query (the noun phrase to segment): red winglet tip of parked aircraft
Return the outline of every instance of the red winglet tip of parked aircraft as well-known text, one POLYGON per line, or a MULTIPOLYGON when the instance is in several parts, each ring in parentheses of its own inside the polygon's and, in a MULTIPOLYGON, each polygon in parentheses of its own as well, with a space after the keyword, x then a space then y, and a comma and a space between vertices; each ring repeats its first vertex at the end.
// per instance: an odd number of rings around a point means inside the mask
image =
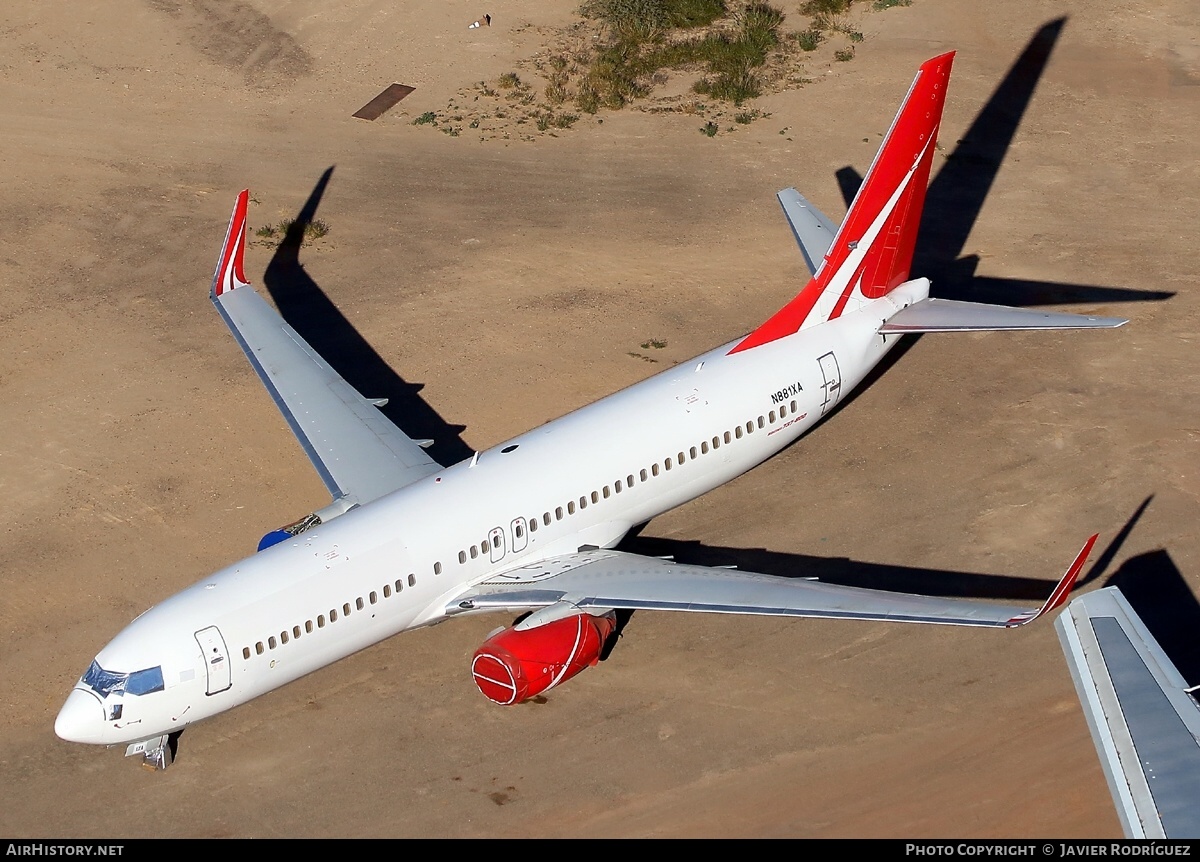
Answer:
POLYGON ((1035 613, 1020 615, 1011 619, 1008 624, 1009 627, 1024 625, 1037 619, 1052 611, 1064 603, 1072 591, 1081 572, 1100 534, 1094 534, 1087 541, 1042 607, 1035 613))
POLYGON ((234 289, 248 285, 244 272, 243 262, 246 238, 249 192, 246 188, 238 195, 214 276, 212 286, 212 294, 214 298, 234 289))

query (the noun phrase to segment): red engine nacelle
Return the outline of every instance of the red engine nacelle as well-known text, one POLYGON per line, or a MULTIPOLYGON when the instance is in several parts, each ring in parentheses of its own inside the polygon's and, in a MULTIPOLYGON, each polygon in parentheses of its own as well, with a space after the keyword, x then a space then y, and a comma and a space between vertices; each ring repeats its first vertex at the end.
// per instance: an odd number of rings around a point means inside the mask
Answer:
POLYGON ((488 639, 475 653, 472 663, 472 674, 478 687, 485 697, 500 705, 514 705, 535 696, 576 675, 585 668, 597 664, 603 646, 616 627, 615 617, 612 613, 599 617, 579 613, 530 629, 507 628, 488 639))

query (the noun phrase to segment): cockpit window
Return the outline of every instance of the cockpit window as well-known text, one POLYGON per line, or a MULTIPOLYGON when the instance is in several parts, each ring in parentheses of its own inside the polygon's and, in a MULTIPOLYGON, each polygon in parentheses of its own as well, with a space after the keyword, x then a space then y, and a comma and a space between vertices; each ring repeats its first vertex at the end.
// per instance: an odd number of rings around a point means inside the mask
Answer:
POLYGON ((141 695, 163 690, 164 684, 161 667, 156 667, 129 673, 118 673, 105 670, 94 660, 80 681, 104 698, 111 694, 124 692, 133 695, 141 695))
POLYGON ((126 693, 133 695, 141 695, 164 690, 164 682, 160 666, 131 673, 126 688, 126 693))
POLYGON ((105 670, 94 660, 81 680, 86 685, 102 697, 106 697, 113 692, 124 692, 129 674, 114 673, 105 670))

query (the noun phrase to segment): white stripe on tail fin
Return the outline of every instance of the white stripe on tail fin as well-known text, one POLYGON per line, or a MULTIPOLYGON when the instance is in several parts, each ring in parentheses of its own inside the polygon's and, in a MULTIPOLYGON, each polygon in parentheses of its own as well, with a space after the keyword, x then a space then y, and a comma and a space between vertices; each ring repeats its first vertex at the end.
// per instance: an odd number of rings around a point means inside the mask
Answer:
POLYGON ((908 280, 954 53, 950 52, 923 63, 846 217, 815 275, 796 297, 729 352, 734 353, 782 338, 805 328, 839 317, 849 306, 852 311, 858 302, 881 297, 908 280))

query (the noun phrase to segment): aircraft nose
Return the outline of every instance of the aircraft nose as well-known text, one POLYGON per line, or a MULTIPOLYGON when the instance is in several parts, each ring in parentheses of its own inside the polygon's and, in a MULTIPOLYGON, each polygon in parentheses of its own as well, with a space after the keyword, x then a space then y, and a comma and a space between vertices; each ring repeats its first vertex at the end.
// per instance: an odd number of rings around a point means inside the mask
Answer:
POLYGON ((96 743, 101 741, 100 736, 105 728, 103 707, 94 696, 77 689, 71 692, 56 718, 55 725, 55 734, 63 740, 84 743, 96 743))

